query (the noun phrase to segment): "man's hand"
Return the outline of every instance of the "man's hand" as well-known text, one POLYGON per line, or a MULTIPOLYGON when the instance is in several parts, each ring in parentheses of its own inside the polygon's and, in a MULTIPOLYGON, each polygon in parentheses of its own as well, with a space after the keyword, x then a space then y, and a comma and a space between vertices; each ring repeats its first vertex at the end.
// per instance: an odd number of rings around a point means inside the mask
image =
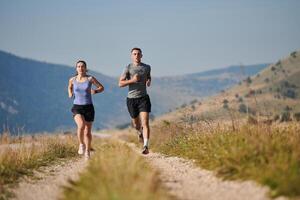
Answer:
POLYGON ((151 79, 148 79, 146 82, 146 86, 149 87, 151 84, 151 79))
POLYGON ((131 79, 133 83, 136 83, 140 81, 140 76, 137 74, 135 74, 132 79, 131 79))

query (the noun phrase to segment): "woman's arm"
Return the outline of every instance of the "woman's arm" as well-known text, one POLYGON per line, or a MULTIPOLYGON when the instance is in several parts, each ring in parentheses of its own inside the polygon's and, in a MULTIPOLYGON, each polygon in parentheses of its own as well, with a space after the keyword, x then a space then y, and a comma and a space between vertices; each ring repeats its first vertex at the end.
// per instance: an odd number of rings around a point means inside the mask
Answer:
POLYGON ((91 92, 93 94, 100 93, 104 91, 104 87, 96 78, 92 77, 91 81, 93 85, 94 84, 96 87, 96 89, 92 89, 91 92))
POLYGON ((73 96, 73 78, 71 78, 69 79, 68 90, 68 94, 69 98, 72 98, 73 96))

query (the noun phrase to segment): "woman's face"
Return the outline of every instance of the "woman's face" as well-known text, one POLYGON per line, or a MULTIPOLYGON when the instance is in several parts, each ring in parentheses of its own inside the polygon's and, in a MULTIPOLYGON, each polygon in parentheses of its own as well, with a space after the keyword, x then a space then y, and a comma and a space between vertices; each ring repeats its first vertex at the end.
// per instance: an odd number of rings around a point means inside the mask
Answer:
POLYGON ((87 70, 85 64, 81 62, 78 62, 76 65, 76 70, 78 74, 86 74, 87 70))

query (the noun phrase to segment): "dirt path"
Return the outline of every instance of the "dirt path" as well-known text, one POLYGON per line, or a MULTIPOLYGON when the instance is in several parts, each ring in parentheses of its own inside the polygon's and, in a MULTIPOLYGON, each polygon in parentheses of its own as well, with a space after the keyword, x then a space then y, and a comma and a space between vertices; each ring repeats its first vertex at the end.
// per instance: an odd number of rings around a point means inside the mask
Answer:
MULTIPOLYGON (((215 176, 212 172, 205 170, 195 166, 192 161, 191 161, 176 157, 167 157, 157 153, 150 152, 145 158, 150 162, 152 166, 160 172, 160 178, 170 193, 180 200, 268 200, 270 199, 267 194, 269 190, 265 187, 260 186, 252 181, 223 181, 215 176)), ((140 150, 132 143, 128 145, 140 153, 140 150)), ((275 200, 285 200, 286 198, 280 197, 275 200)))
POLYGON ((14 199, 27 200, 51 200, 57 199, 60 197, 63 187, 61 186, 67 185, 69 180, 75 180, 79 177, 79 173, 84 169, 87 163, 83 158, 78 159, 72 159, 58 165, 55 165, 44 168, 41 172, 36 172, 34 177, 34 179, 29 178, 23 179, 13 191, 16 196, 14 199))

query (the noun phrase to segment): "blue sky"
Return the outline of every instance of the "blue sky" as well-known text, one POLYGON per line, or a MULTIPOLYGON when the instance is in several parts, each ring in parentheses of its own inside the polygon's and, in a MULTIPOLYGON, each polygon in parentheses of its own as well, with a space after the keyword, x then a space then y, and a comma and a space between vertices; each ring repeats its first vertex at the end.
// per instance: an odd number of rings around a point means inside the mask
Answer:
POLYGON ((79 59, 86 59, 89 68, 108 75, 119 76, 126 64, 130 62, 130 49, 135 46, 142 47, 144 54, 143 62, 152 65, 152 75, 157 76, 176 75, 203 71, 242 63, 246 65, 259 63, 274 62, 295 50, 300 50, 300 1, 296 0, 181 0, 112 0, 108 1, 96 0, 53 0, 49 1, 41 0, 0 0, 0 49, 21 56, 54 63, 65 64, 72 66, 79 59))

